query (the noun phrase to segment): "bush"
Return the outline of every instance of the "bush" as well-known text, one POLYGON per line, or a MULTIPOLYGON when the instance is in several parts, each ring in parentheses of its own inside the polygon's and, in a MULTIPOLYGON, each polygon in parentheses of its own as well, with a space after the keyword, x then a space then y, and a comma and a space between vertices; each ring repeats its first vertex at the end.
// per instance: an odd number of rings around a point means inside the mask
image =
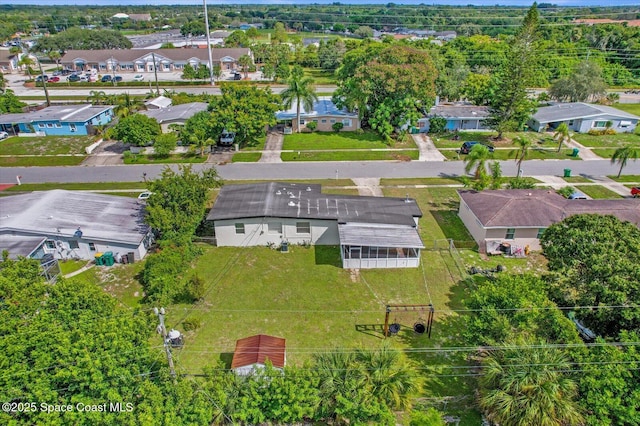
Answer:
POLYGON ((203 299, 206 292, 206 288, 204 280, 198 275, 194 275, 189 281, 187 285, 187 290, 192 301, 198 301, 203 299))
POLYGON ((314 131, 318 128, 317 127, 318 123, 315 121, 311 121, 306 124, 306 128, 313 132, 314 131))
POLYGON ((190 245, 177 246, 173 245, 168 245, 159 252, 149 255, 141 275, 141 281, 145 289, 148 301, 164 304, 169 304, 185 293, 185 282, 181 280, 181 276, 198 253, 197 247, 190 245))
POLYGON ((595 136, 610 135, 614 135, 617 133, 614 129, 610 128, 605 128, 607 129, 590 129, 588 132, 589 135, 595 136))
POLYGON ((438 116, 433 117, 429 118, 429 133, 441 133, 445 131, 446 126, 447 122, 446 118, 438 116))
POLYGON ((185 319, 182 324, 183 327, 185 331, 190 331, 198 329, 202 325, 202 321, 197 318, 192 317, 185 319))
POLYGON ((338 132, 344 128, 344 124, 341 122, 337 122, 332 125, 332 129, 336 132, 338 132))
POLYGON ((166 134, 162 134, 156 137, 156 140, 153 146, 154 146, 155 155, 158 157, 164 158, 168 157, 171 153, 177 146, 177 137, 175 133, 170 133, 166 134))
POLYGON ((558 190, 557 193, 567 198, 572 195, 575 191, 575 189, 569 185, 558 190))
POLYGON ((514 178, 516 179, 511 179, 507 184, 507 189, 531 189, 535 188, 536 184, 535 180, 531 178, 514 178))

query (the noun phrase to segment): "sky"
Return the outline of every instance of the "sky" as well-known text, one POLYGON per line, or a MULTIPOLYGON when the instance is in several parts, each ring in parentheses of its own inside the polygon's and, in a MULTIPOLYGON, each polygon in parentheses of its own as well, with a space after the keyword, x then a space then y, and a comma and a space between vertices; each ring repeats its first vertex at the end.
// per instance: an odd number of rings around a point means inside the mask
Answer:
MULTIPOLYGON (((138 5, 202 5, 202 0, 78 0, 0 0, 0 4, 33 5, 86 5, 97 6, 138 5)), ((507 6, 530 6, 534 0, 413 0, 339 0, 344 4, 385 4, 391 2, 398 4, 417 5, 421 4, 428 5, 450 5, 463 6, 467 5, 486 6, 502 5, 507 6)), ((560 6, 631 6, 638 5, 639 0, 541 0, 537 2, 551 3, 560 6)), ((256 4, 330 4, 338 0, 235 0, 231 1, 207 0, 207 5, 256 4)))

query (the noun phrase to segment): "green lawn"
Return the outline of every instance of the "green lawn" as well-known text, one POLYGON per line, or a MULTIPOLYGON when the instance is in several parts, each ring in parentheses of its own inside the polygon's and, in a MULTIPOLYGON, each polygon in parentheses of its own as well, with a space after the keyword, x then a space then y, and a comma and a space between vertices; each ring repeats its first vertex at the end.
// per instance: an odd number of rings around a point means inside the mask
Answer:
POLYGON ((630 104, 624 103, 625 104, 619 103, 614 105, 612 105, 616 108, 623 111, 633 114, 637 116, 640 116, 640 103, 634 103, 630 104))
POLYGON ((627 145, 631 145, 637 148, 640 148, 640 136, 629 133, 620 133, 613 135, 607 135, 597 136, 586 134, 575 134, 572 138, 582 145, 589 147, 604 148, 618 148, 627 145))
POLYGON ((232 162, 255 162, 259 161, 263 153, 259 152, 239 152, 234 154, 232 158, 232 162))
POLYGON ((96 136, 45 136, 43 137, 10 137, 0 142, 0 155, 47 155, 70 154, 85 154, 85 148, 90 145, 96 140, 96 136))
POLYGON ((64 261, 59 261, 59 264, 62 275, 65 275, 78 270, 85 266, 88 262, 84 260, 80 261, 70 260, 66 260, 64 261))
POLYGON ((337 84, 336 78, 333 72, 322 69, 314 68, 304 68, 304 76, 313 78, 313 85, 333 85, 337 84))
POLYGON ((346 150, 326 151, 315 151, 289 152, 284 152, 280 155, 283 161, 369 161, 392 160, 404 161, 415 160, 419 159, 419 150, 386 151, 350 151, 346 150))
POLYGON ((407 178, 399 179, 383 178, 379 181, 381 186, 401 186, 424 185, 443 185, 462 184, 462 180, 456 177, 446 178, 407 178))
POLYGON ((563 181, 564 180, 569 183, 587 183, 592 182, 591 180, 582 176, 572 176, 570 177, 563 177, 563 181))
POLYGON ((6 189, 4 192, 16 192, 39 191, 45 191, 54 189, 75 190, 89 190, 112 189, 137 189, 144 190, 147 185, 143 182, 96 182, 94 183, 40 183, 36 184, 28 183, 20 185, 16 185, 6 189))
POLYGON ((610 175, 609 178, 618 182, 628 182, 635 183, 640 182, 640 175, 620 175, 622 176, 618 177, 615 175, 610 175))
POLYGON ((464 141, 477 141, 497 147, 515 147, 512 142, 515 137, 522 137, 531 140, 534 147, 550 148, 557 146, 557 142, 551 137, 545 134, 534 132, 505 132, 502 140, 496 141, 492 139, 498 134, 494 132, 469 132, 465 131, 457 133, 458 140, 453 140, 454 134, 450 132, 437 134, 428 134, 437 148, 460 148, 464 141))
POLYGON ((576 185, 575 188, 594 199, 609 199, 624 198, 618 194, 603 186, 597 185, 576 185))
POLYGON ((124 156, 124 164, 161 164, 184 163, 202 163, 207 160, 207 156, 201 156, 193 154, 173 154, 168 157, 159 158, 152 155, 133 154, 130 156, 124 156))
POLYGON ((389 147, 381 138, 377 133, 369 131, 363 133, 353 132, 327 132, 297 133, 284 136, 283 150, 325 150, 348 149, 370 149, 375 148, 380 149, 384 149, 389 147))
MULTIPOLYGON (((580 158, 571 156, 572 149, 563 149, 558 153, 556 149, 543 148, 535 147, 528 152, 527 160, 563 159, 580 160, 580 158)), ((511 160, 515 158, 516 154, 512 149, 496 149, 491 158, 498 160, 511 160)), ((448 160, 464 160, 467 155, 459 155, 457 151, 449 150, 442 150, 440 151, 448 160)))
POLYGON ((81 164, 85 157, 83 156, 21 156, 19 157, 0 157, 0 167, 21 167, 44 166, 73 166, 81 164))

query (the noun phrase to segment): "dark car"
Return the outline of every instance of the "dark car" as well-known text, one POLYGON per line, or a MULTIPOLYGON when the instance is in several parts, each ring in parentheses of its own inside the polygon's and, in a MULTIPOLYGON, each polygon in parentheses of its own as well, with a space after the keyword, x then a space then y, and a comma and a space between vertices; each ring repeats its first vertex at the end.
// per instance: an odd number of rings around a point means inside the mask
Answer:
POLYGON ((242 78, 241 74, 239 73, 235 73, 233 76, 233 80, 241 80, 242 78))
POLYGON ((80 77, 76 74, 72 74, 68 76, 67 79, 70 82, 76 82, 80 81, 80 77))
POLYGON ((116 82, 120 82, 123 81, 123 77, 121 76, 114 76, 112 80, 112 81, 118 83, 116 82))
POLYGON ((111 82, 112 80, 112 76, 110 75, 105 75, 101 78, 101 82, 111 82))
POLYGON ((44 80, 45 82, 49 80, 49 77, 46 75, 38 75, 35 80, 36 82, 40 82, 44 80))
POLYGON ((473 146, 478 144, 483 145, 487 147, 490 153, 494 153, 494 147, 493 147, 489 145, 479 143, 481 142, 473 141, 469 141, 463 143, 460 149, 460 154, 469 154, 469 153, 473 147, 473 146))

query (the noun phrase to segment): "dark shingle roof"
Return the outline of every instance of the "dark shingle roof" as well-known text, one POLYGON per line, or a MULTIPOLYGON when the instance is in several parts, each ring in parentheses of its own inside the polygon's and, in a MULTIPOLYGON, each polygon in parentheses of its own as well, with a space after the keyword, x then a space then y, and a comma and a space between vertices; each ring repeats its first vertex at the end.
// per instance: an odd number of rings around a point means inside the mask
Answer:
POLYGON ((545 190, 522 190, 487 190, 479 192, 473 191, 458 191, 461 198, 471 210, 485 228, 492 228, 517 227, 544 228, 558 222, 571 215, 584 213, 605 214, 613 215, 622 220, 628 221, 640 226, 640 201, 628 199, 568 200, 553 191, 545 190))
POLYGON ((269 182, 265 183, 223 186, 208 216, 207 220, 216 220, 258 217, 276 217, 339 220, 339 222, 378 223, 415 226, 414 217, 421 217, 422 213, 415 201, 411 199, 323 194, 320 185, 269 182))

